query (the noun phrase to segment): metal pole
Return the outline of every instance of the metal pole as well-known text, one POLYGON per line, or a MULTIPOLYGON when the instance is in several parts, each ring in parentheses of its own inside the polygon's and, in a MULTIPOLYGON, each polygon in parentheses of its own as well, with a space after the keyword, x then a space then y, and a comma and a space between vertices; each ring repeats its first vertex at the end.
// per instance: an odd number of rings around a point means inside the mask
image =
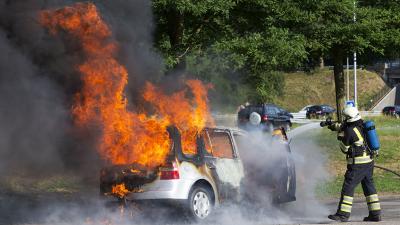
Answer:
POLYGON ((347 61, 346 74, 347 79, 346 80, 346 100, 349 101, 350 99, 350 92, 349 77, 349 57, 347 57, 347 61))
POLYGON ((358 103, 357 105, 357 96, 358 98, 357 93, 357 56, 355 51, 354 54, 354 99, 355 105, 357 108, 358 103))
MULTIPOLYGON (((357 108, 358 103, 357 98, 358 97, 357 94, 357 55, 355 51, 354 54, 354 69, 353 67, 354 73, 354 99, 355 105, 357 108)), ((354 1, 354 9, 353 18, 354 24, 356 21, 356 1, 354 1)))

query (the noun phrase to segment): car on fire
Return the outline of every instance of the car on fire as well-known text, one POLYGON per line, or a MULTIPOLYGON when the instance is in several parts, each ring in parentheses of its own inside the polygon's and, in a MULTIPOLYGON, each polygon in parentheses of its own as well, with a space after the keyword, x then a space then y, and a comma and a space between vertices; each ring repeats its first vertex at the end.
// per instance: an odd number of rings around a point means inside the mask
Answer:
MULTIPOLYGON (((185 154, 182 150, 180 133, 177 128, 171 127, 167 129, 172 143, 170 153, 165 164, 153 171, 149 171, 137 165, 119 165, 103 168, 100 177, 100 190, 103 195, 112 196, 135 202, 157 201, 166 202, 183 207, 190 217, 196 220, 207 219, 215 207, 225 202, 239 202, 246 194, 244 189, 246 180, 253 176, 253 171, 248 171, 239 154, 246 154, 246 137, 250 134, 239 129, 223 128, 205 128, 198 134, 196 142, 198 152, 194 154, 185 154), (123 195, 113 195, 113 189, 122 183, 128 191, 123 195)), ((274 194, 274 201, 282 203, 295 200, 296 179, 293 161, 290 154, 290 149, 286 139, 281 139, 286 141, 285 149, 286 153, 279 163, 283 171, 278 179, 271 177, 265 177, 261 179, 270 185, 266 190, 274 194), (270 180, 278 182, 267 182, 270 180)), ((286 138, 286 133, 281 137, 286 138)))

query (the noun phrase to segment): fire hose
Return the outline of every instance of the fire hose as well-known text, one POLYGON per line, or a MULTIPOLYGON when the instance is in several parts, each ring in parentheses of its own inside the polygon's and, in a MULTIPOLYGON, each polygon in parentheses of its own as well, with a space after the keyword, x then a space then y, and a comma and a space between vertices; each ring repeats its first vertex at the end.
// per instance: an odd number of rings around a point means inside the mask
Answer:
POLYGON ((387 168, 381 166, 375 165, 373 166, 376 168, 378 168, 388 172, 392 173, 397 176, 400 177, 400 173, 397 172, 387 168))
MULTIPOLYGON (((336 121, 332 121, 332 118, 327 118, 326 121, 321 122, 320 125, 322 127, 329 126, 333 126, 335 122, 336 121)), ((400 177, 400 173, 397 172, 392 170, 378 165, 374 165, 375 168, 378 168, 391 173, 399 177, 400 177)))

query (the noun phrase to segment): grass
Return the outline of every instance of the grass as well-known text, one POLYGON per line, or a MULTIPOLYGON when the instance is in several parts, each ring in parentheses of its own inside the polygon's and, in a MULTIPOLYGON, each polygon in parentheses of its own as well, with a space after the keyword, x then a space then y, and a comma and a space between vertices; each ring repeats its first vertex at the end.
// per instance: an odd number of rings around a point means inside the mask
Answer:
MULTIPOLYGON (((346 169, 346 164, 344 157, 339 148, 339 143, 336 139, 336 133, 324 128, 322 131, 311 132, 310 135, 317 143, 323 151, 327 152, 329 159, 329 164, 328 168, 333 178, 329 182, 318 185, 317 192, 319 196, 337 196, 340 192, 344 177, 344 173, 346 169)), ((390 169, 400 173, 400 164, 398 163, 400 159, 400 128, 400 119, 382 116, 382 117, 369 118, 375 122, 380 140, 381 146, 379 158, 375 159, 376 164, 390 169)), ((400 178, 392 174, 376 168, 374 178, 378 192, 382 194, 400 194, 400 178)), ((360 186, 356 190, 356 195, 362 195, 362 190, 360 186)))
POLYGON ((0 184, 0 190, 3 192, 18 193, 22 194, 43 193, 73 193, 77 192, 82 189, 81 179, 75 176, 61 175, 52 176, 43 178, 36 178, 20 176, 14 176, 2 177, 0 184))
MULTIPOLYGON (((319 104, 328 104, 332 106, 336 106, 335 99, 335 88, 334 83, 333 70, 323 69, 311 74, 309 74, 302 72, 289 73, 285 74, 285 87, 283 96, 279 97, 273 102, 292 112, 297 112, 306 105, 319 104)), ((357 70, 359 80, 358 85, 359 104, 364 105, 374 97, 385 85, 385 84, 378 74, 368 71, 359 69, 361 70, 357 70)), ((350 70, 350 87, 354 86, 352 73, 354 71, 350 70)))

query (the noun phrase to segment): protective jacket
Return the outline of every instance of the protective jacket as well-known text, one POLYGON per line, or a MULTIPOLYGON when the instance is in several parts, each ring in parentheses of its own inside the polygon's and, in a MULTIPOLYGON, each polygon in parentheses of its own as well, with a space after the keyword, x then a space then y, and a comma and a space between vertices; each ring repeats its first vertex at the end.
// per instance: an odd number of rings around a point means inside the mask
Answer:
POLYGON ((362 127, 363 123, 362 119, 357 121, 350 123, 346 123, 342 125, 342 130, 344 134, 343 136, 339 138, 341 142, 340 143, 340 147, 342 152, 346 154, 347 164, 363 164, 372 162, 373 160, 369 152, 365 143, 362 127))

